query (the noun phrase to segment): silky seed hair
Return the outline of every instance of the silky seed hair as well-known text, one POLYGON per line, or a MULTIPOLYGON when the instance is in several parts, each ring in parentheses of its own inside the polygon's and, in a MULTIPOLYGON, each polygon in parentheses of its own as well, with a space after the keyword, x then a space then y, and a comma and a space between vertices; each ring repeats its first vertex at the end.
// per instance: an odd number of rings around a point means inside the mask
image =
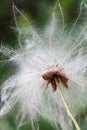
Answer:
POLYGON ((66 110, 63 103, 58 90, 57 89, 57 85, 56 81, 58 82, 69 106, 74 116, 74 117, 84 111, 87 107, 87 41, 86 35, 87 33, 87 23, 82 24, 78 26, 78 21, 81 15, 82 9, 85 9, 87 5, 85 3, 81 3, 80 8, 79 14, 71 30, 72 31, 68 31, 67 27, 64 22, 64 17, 62 8, 59 2, 55 7, 55 9, 53 9, 52 16, 50 19, 49 23, 46 27, 43 32, 39 32, 35 29, 33 25, 31 25, 23 14, 19 11, 15 5, 13 6, 14 12, 14 16, 17 28, 16 26, 15 30, 19 33, 18 37, 19 45, 19 49, 12 49, 8 47, 1 45, 0 50, 1 54, 9 58, 0 62, 11 62, 17 65, 17 71, 2 84, 1 89, 1 101, 2 105, 0 111, 0 117, 10 112, 13 108, 17 107, 18 112, 16 116, 18 124, 18 128, 27 122, 31 125, 33 130, 38 130, 39 126, 38 121, 42 118, 47 121, 57 130, 61 127, 62 130, 73 130, 72 122, 67 114, 66 110), (20 17, 26 21, 26 27, 18 24, 16 17, 15 12, 20 14, 20 17), (56 8, 58 4, 60 10, 62 22, 58 17, 56 8))

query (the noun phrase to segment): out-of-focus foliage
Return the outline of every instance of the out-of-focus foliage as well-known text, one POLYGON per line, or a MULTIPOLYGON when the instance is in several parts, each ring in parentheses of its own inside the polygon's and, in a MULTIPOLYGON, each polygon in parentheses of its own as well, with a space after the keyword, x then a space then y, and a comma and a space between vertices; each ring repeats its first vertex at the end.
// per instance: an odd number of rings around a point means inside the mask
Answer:
MULTIPOLYGON (((33 23, 39 26, 39 27, 43 27, 47 21, 50 15, 50 10, 56 0, 55 1, 53 0, 14 0, 14 3, 20 11, 24 11, 31 16, 31 19, 35 22, 33 23)), ((16 43, 17 45, 17 32, 13 31, 15 30, 11 28, 16 26, 14 21, 12 5, 13 5, 13 1, 11 0, 0 0, 0 42, 2 42, 6 44, 12 44, 10 45, 15 46, 16 43)), ((79 9, 80 4, 81 0, 60 0, 64 13, 66 20, 67 21, 71 22, 75 20, 78 15, 79 9)), ((17 125, 14 118, 13 113, 12 115, 4 117, 0 119, 0 130, 16 130, 17 126, 17 125)), ((7 74, 7 71, 8 69, 10 74, 11 74, 11 70, 10 69, 9 64, 7 65, 3 65, 5 66, 1 69, 0 70, 0 80, 2 80, 8 76, 9 74, 7 74), (5 77, 5 72, 7 75, 5 77), (4 78, 3 76, 4 74, 4 78)), ((40 126, 40 130, 54 130, 52 126, 51 126, 45 121, 41 120, 41 122, 39 122, 40 126)), ((84 123, 83 120, 85 117, 85 112, 83 116, 83 114, 79 117, 77 118, 81 126, 82 130, 87 130, 87 126, 85 121, 84 123)), ((29 124, 26 125, 20 128, 20 130, 31 130, 29 124)), ((86 2, 87 2, 87 0, 83 0, 86 2)), ((0 81, 0 85, 1 83, 3 81, 0 81)))
MULTIPOLYGON (((35 22, 36 25, 37 23, 39 27, 40 26, 44 25, 47 20, 48 20, 49 16, 50 8, 55 4, 53 3, 57 0, 14 0, 14 4, 16 5, 19 10, 23 10, 29 14, 35 22)), ((5 42, 9 44, 12 43, 10 44, 15 44, 16 37, 16 33, 14 31, 11 27, 14 27, 15 25, 14 19, 13 16, 13 8, 12 10, 13 1, 11 0, 0 0, 0 41, 1 41, 5 42)), ((71 21, 73 21, 76 16, 78 15, 79 7, 81 0, 60 0, 61 4, 67 19, 71 21)))

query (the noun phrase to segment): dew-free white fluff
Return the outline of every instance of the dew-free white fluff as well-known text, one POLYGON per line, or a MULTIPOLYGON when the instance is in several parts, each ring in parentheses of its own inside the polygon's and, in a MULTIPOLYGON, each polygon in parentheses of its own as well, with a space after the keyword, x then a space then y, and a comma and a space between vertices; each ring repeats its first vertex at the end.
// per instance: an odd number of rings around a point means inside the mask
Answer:
POLYGON ((0 116, 2 116, 6 114, 17 104, 19 104, 18 110, 17 117, 20 121, 19 126, 21 126, 24 122, 24 120, 27 116, 27 121, 32 124, 32 129, 39 129, 38 120, 39 122, 40 117, 48 121, 54 126, 56 130, 59 130, 59 124, 62 130, 72 130, 72 124, 70 119, 67 114, 67 113, 63 104, 59 93, 57 89, 54 93, 51 84, 48 84, 48 88, 46 90, 46 83, 47 83, 42 77, 43 74, 48 72, 49 71, 55 71, 59 68, 56 67, 57 64, 63 68, 63 73, 67 76, 68 80, 68 89, 64 87, 60 83, 62 91, 71 110, 74 115, 74 116, 87 108, 87 36, 86 38, 87 32, 87 23, 77 26, 77 22, 79 18, 79 15, 76 21, 71 30, 72 31, 68 31, 63 22, 63 25, 60 20, 56 18, 56 15, 53 11, 52 16, 52 18, 46 28, 43 33, 36 31, 34 27, 30 25, 26 27, 17 28, 20 34, 19 33, 19 38, 23 40, 23 36, 25 36, 24 43, 25 44, 16 50, 10 49, 4 46, 1 46, 0 51, 3 55, 5 55, 9 57, 9 62, 12 62, 17 65, 18 68, 16 74, 10 77, 2 84, 1 89, 2 87, 1 94, 1 101, 3 104, 0 111, 0 116))

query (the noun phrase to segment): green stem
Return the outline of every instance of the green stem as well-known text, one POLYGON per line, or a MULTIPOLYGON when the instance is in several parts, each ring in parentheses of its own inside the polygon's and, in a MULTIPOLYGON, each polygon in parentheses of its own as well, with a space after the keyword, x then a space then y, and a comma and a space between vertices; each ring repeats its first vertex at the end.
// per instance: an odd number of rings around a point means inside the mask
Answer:
POLYGON ((61 89, 59 84, 58 81, 56 81, 57 87, 59 91, 61 98, 66 109, 68 116, 70 117, 74 124, 77 130, 81 130, 81 129, 78 124, 72 113, 70 109, 64 96, 61 89))

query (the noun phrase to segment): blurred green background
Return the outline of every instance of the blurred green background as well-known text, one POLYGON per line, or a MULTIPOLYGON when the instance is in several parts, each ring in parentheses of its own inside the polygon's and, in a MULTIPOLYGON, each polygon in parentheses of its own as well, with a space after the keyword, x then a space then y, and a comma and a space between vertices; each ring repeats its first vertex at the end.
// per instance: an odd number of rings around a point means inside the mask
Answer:
MULTIPOLYGON (((51 6, 53 6, 53 5, 56 0, 13 0, 15 1, 9 0, 0 0, 0 41, 5 43, 8 44, 14 44, 16 39, 16 35, 17 35, 13 29, 11 28, 15 26, 15 24, 13 14, 13 8, 12 10, 13 3, 16 5, 19 10, 22 10, 28 13, 31 17, 35 23, 36 24, 40 27, 40 26, 44 26, 49 17, 49 11, 51 6)), ((65 14, 67 21, 71 22, 75 19, 78 14, 80 4, 81 0, 60 0, 61 4, 65 14)))
MULTIPOLYGON (((20 11, 24 11, 25 12, 30 16, 36 26, 39 26, 40 28, 44 28, 45 25, 49 18, 50 14, 50 9, 56 1, 57 0, 13 0, 15 1, 9 0, 0 0, 0 42, 11 46, 15 46, 17 43, 17 32, 13 29, 11 28, 15 27, 15 23, 13 15, 13 3, 15 4, 20 11)), ((82 0, 60 0, 61 5, 65 16, 66 16, 65 19, 66 23, 75 21, 75 20, 78 15, 79 11, 79 7, 82 0)), ((17 129, 17 125, 15 119, 14 113, 10 113, 10 114, 6 116, 1 118, 0 121, 0 130, 15 130, 17 129)), ((3 80, 3 79, 7 77, 5 74, 5 73, 8 75, 7 73, 11 73, 10 74, 12 73, 10 69, 11 65, 7 64, 0 68, 0 85, 3 80), (9 69, 9 72, 8 71, 9 69)), ((81 126, 82 130, 87 130, 87 123, 85 115, 86 115, 86 111, 76 118, 81 126)), ((41 120, 39 123, 40 127, 40 130, 54 130, 54 128, 46 121, 41 120)), ((31 127, 28 125, 30 124, 27 124, 20 128, 20 130, 31 130, 31 127)), ((86 0, 83 1, 87 2, 86 0)))

